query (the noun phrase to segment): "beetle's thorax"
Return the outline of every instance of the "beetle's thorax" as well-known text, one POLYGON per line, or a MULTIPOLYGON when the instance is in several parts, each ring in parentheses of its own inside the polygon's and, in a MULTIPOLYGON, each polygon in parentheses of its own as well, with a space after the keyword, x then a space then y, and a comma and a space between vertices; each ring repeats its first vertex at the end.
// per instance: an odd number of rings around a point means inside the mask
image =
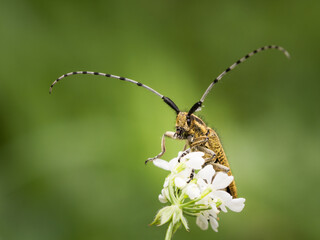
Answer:
POLYGON ((186 139, 190 136, 192 136, 196 137, 205 135, 207 131, 207 127, 205 123, 200 118, 193 114, 189 115, 188 114, 187 112, 179 112, 176 119, 176 136, 181 139, 186 139))

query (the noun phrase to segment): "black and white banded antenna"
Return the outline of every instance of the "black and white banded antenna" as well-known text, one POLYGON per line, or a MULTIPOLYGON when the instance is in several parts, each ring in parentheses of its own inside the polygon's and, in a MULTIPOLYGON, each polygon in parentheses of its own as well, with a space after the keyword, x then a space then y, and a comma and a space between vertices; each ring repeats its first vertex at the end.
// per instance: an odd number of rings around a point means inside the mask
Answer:
POLYGON ((227 73, 235 68, 241 63, 245 61, 250 57, 264 50, 272 49, 276 49, 283 52, 286 56, 286 57, 290 58, 290 56, 289 52, 282 47, 280 46, 274 45, 270 45, 268 46, 264 46, 253 51, 249 53, 234 63, 218 76, 209 86, 206 90, 202 97, 201 97, 200 101, 196 102, 191 108, 188 113, 189 116, 193 113, 199 108, 201 107, 206 97, 214 85, 222 79, 227 73))
POLYGON ((86 74, 103 76, 105 77, 118 79, 124 81, 130 82, 135 84, 148 90, 157 95, 167 104, 178 114, 180 111, 176 104, 169 98, 161 94, 148 86, 134 80, 124 77, 117 76, 115 75, 98 72, 86 71, 77 71, 73 72, 70 72, 65 74, 61 76, 52 83, 49 90, 50 95, 55 84, 56 84, 62 79, 69 76, 73 75, 82 74, 86 74))

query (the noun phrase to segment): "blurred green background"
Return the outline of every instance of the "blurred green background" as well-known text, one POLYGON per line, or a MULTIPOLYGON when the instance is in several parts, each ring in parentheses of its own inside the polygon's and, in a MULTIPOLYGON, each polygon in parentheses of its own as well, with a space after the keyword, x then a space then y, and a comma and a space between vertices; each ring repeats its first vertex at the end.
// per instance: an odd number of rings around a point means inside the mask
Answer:
MULTIPOLYGON (((232 63, 252 50, 264 45, 277 44, 286 48, 293 56, 289 61, 280 51, 270 50, 253 57, 226 76, 210 93, 200 114, 209 125, 216 129, 222 141, 236 179, 240 196, 246 198, 246 208, 240 213, 220 214, 219 232, 202 231, 195 225, 195 219, 189 219, 191 232, 187 233, 182 229, 175 234, 175 239, 319 239, 319 154, 320 115, 319 108, 319 67, 320 47, 319 1, 156 1, 69 1, 5 0, 0 2, 1 65, 0 82, 0 239, 13 240, 164 239, 166 227, 148 227, 158 209, 163 206, 157 199, 167 172, 144 163, 145 159, 159 153, 161 135, 168 130, 174 130, 175 113, 155 95, 131 84, 96 76, 73 76, 56 85, 52 95, 47 94, 53 80, 65 73, 80 70, 99 71, 128 77, 146 84, 174 100, 180 109, 187 110, 199 99, 212 80, 232 63)), ((183 143, 167 140, 168 152, 164 158, 170 160, 182 147, 183 143)))

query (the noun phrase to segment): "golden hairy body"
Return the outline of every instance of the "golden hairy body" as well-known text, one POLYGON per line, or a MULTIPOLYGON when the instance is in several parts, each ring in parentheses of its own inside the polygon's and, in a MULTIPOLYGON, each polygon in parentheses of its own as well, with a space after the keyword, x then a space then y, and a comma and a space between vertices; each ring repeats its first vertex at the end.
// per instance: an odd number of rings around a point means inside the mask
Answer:
MULTIPOLYGON (((176 136, 180 139, 186 139, 191 151, 201 151, 205 153, 204 158, 207 159, 206 164, 213 164, 216 171, 226 171, 223 169, 219 169, 219 165, 214 164, 220 164, 224 166, 228 169, 227 173, 230 177, 232 174, 229 163, 226 156, 219 138, 216 132, 205 124, 202 119, 193 114, 190 115, 190 123, 188 126, 187 120, 188 112, 181 112, 177 115, 176 122, 176 136), (214 155, 210 152, 213 151, 214 155)), ((226 190, 235 198, 237 197, 237 191, 236 186, 234 180, 226 190)))

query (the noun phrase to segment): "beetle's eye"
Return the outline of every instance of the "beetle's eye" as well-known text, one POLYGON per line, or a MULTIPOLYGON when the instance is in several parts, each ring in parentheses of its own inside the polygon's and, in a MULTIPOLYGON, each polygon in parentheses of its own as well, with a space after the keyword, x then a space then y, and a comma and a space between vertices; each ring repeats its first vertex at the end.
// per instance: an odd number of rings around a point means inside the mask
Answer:
POLYGON ((188 116, 187 118, 187 125, 190 126, 191 122, 190 118, 188 116))

